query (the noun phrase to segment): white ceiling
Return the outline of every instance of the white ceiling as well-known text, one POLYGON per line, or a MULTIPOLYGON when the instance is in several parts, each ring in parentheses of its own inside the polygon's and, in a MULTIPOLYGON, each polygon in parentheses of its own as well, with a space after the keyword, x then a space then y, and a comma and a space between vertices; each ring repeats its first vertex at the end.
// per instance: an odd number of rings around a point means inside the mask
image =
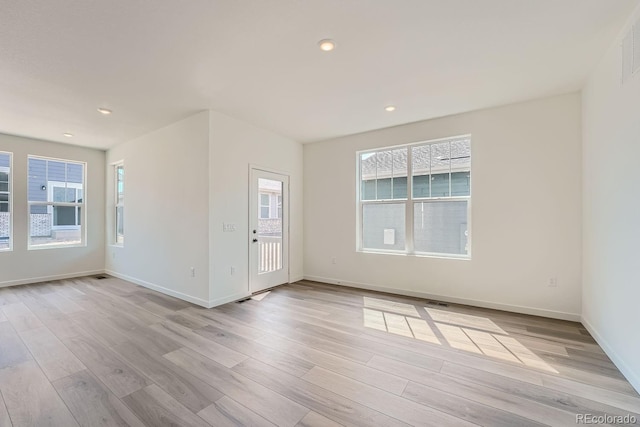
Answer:
POLYGON ((308 142, 523 100, 578 90, 639 0, 128 0, 0 0, 0 132, 106 149, 204 109, 211 108, 297 140, 308 142), (330 54, 319 50, 316 43, 322 38, 334 38, 338 47, 330 54), (102 116, 95 110, 101 105, 114 110, 113 116, 102 116), (398 106, 393 114, 383 111, 388 103, 398 106), (66 131, 76 135, 71 140, 61 135, 66 131))

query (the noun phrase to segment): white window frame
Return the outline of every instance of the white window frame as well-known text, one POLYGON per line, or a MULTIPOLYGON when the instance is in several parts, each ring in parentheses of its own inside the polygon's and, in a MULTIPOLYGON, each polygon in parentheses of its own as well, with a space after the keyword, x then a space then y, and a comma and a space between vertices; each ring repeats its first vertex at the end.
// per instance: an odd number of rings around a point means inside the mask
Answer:
MULTIPOLYGON (((9 156, 9 167, 0 167, 0 171, 8 173, 8 191, 6 192, 8 195, 8 202, 9 224, 9 244, 8 248, 4 249, 0 249, 0 252, 8 252, 13 251, 13 221, 14 217, 13 210, 13 153, 10 152, 0 151, 0 154, 4 154, 9 156)), ((1 193, 5 193, 4 191, 1 193)))
POLYGON ((113 216, 113 237, 115 246, 124 246, 125 235, 123 226, 123 234, 118 234, 118 209, 122 207, 122 214, 124 217, 125 203, 124 199, 125 197, 125 169, 124 162, 121 161, 113 164, 114 180, 114 203, 113 216), (122 184, 123 188, 122 195, 122 200, 120 199, 118 186, 119 182, 118 168, 122 168, 123 172, 123 177, 122 184))
MULTIPOLYGON (((68 163, 79 164, 83 166, 83 177, 82 184, 65 182, 51 181, 47 181, 48 200, 46 202, 36 201, 29 201, 27 195, 27 213, 28 233, 27 238, 28 246, 28 250, 42 250, 68 248, 83 247, 87 246, 86 226, 87 218, 87 163, 81 161, 48 157, 33 155, 27 155, 27 162, 31 159, 68 163), (47 212, 52 214, 52 210, 54 206, 64 206, 80 208, 81 216, 80 234, 81 238, 80 243, 74 244, 56 244, 34 245, 31 242, 31 206, 47 206, 47 212), (81 203, 52 202, 52 192, 50 183, 56 183, 64 185, 68 188, 82 188, 83 195, 81 203)), ((53 216, 51 217, 52 225, 51 223, 52 230, 69 229, 79 226, 53 226, 53 216)), ((27 171, 27 186, 29 177, 27 171)))
MULTIPOLYGON (((472 186, 470 181, 470 191, 468 196, 454 196, 419 198, 413 198, 413 176, 412 147, 431 145, 446 142, 450 142, 462 139, 469 139, 471 145, 471 134, 456 136, 383 147, 358 151, 356 153, 356 251, 364 253, 387 254, 450 259, 470 260, 472 255, 472 186), (440 202, 443 201, 467 201, 467 254, 454 254, 434 252, 419 252, 414 250, 414 204, 421 203, 440 202), (399 149, 407 149, 407 197, 396 199, 362 200, 361 158, 363 154, 399 149), (363 207, 368 204, 400 204, 405 203, 405 250, 386 249, 364 248, 363 241, 364 232, 363 215, 363 207)), ((471 155, 469 173, 472 177, 473 163, 473 155, 471 155)), ((449 194, 451 195, 452 184, 451 175, 449 175, 449 194)), ((453 172, 449 164, 449 173, 453 172)))

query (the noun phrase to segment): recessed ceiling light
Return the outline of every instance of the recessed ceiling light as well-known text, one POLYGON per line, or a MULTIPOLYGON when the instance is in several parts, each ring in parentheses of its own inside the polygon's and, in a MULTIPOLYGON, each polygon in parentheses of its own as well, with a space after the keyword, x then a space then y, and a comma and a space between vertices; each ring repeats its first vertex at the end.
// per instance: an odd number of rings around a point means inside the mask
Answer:
POLYGON ((112 110, 106 108, 100 107, 96 109, 98 110, 97 111, 104 115, 108 115, 112 114, 112 110))
POLYGON ((383 108, 388 112, 392 112, 396 110, 396 107, 392 105, 390 105, 383 108))
POLYGON ((74 136, 72 135, 74 134, 70 133, 66 132, 68 133, 63 133, 63 136, 70 138, 74 136))
POLYGON ((321 50, 324 51, 332 51, 335 47, 335 42, 332 40, 328 39, 324 39, 320 41, 319 40, 318 44, 321 50))

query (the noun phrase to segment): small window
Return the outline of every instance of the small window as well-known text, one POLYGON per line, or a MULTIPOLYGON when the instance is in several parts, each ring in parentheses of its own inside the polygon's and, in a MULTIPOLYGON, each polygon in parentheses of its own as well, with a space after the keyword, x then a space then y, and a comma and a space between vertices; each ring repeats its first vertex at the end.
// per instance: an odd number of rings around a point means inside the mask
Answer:
POLYGON ((114 165, 115 187, 115 239, 115 244, 124 245, 124 181, 125 177, 124 170, 124 165, 122 163, 114 165))
POLYGON ((268 193, 260 193, 260 219, 267 219, 271 218, 271 195, 268 193))
POLYGON ((28 161, 29 245, 29 249, 81 246, 85 244, 85 190, 84 186, 86 167, 85 163, 29 156, 28 161))
POLYGON ((358 250, 367 251, 460 257, 468 258, 470 254, 470 234, 469 230, 471 197, 471 155, 470 136, 406 145, 358 153, 359 175, 359 208, 358 219, 359 229, 358 250))
POLYGON ((12 169, 12 153, 0 152, 0 251, 7 251, 12 249, 12 219, 11 215, 12 207, 12 169))

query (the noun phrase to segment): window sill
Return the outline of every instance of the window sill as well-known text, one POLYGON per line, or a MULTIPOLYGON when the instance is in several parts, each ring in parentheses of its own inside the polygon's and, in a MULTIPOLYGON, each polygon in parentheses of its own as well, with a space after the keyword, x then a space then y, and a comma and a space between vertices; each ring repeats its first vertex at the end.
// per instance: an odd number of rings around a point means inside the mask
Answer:
POLYGON ((355 252, 366 254, 384 255, 401 256, 407 257, 426 258, 453 260, 469 261, 472 259, 470 255, 440 254, 418 253, 414 253, 410 254, 405 252, 383 251, 367 250, 358 250, 355 252))
POLYGON ((87 246, 86 242, 81 244, 59 245, 51 245, 33 246, 29 246, 28 249, 30 251, 46 250, 51 249, 59 249, 74 248, 78 248, 87 247, 87 246))

